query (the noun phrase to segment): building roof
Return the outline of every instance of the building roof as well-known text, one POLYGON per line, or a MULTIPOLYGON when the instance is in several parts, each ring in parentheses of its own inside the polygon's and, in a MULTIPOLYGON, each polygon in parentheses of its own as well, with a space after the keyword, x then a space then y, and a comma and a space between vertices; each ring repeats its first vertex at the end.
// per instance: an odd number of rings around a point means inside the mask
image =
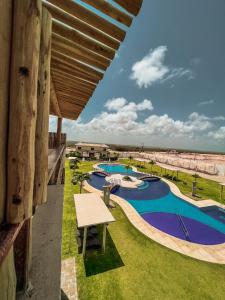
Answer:
POLYGON ((79 142, 75 144, 75 146, 86 147, 98 147, 105 148, 109 148, 109 146, 105 144, 90 143, 87 143, 79 142))
POLYGON ((131 25, 133 17, 137 15, 141 7, 143 0, 114 0, 115 5, 104 0, 83 0, 79 3, 71 0, 43 0, 43 4, 51 14, 53 19, 52 24, 51 78, 51 93, 50 114, 69 119, 77 119, 95 90, 115 55, 117 50, 124 39, 126 34, 125 28, 131 25), (117 25, 109 21, 106 15, 115 20, 117 25))

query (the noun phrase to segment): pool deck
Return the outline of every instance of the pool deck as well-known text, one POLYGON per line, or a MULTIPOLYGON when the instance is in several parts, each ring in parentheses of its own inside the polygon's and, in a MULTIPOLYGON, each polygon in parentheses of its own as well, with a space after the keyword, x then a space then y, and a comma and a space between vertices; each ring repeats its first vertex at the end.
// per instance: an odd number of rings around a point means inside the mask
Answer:
MULTIPOLYGON (((111 193, 110 198, 112 200, 120 206, 131 223, 134 226, 143 234, 158 243, 175 251, 193 258, 212 263, 225 264, 225 243, 216 245, 204 245, 193 243, 179 239, 163 232, 154 227, 145 221, 131 205, 127 201, 122 198, 112 194, 111 193)), ((196 201, 182 194, 177 186, 173 183, 163 178, 160 178, 169 185, 172 192, 179 197, 192 204, 200 208, 204 208, 214 206, 218 206, 225 209, 225 205, 223 205, 213 200, 206 200, 196 201)), ((103 192, 93 187, 86 182, 85 183, 84 187, 88 192, 92 192, 99 193, 101 196, 103 192)))

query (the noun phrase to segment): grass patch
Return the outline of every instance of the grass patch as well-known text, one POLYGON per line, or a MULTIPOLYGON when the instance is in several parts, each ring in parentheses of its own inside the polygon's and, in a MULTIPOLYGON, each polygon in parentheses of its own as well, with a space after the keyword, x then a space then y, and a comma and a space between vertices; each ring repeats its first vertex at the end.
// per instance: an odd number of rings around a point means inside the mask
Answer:
MULTIPOLYGON (((225 270, 224 266, 202 262, 182 255, 158 244, 141 234, 132 226, 118 206, 111 210, 117 222, 108 225, 106 252, 104 255, 100 250, 96 251, 88 252, 86 259, 84 260, 81 254, 77 254, 77 248, 75 238, 75 214, 73 198, 73 193, 78 193, 78 187, 71 184, 71 172, 66 161, 66 176, 64 205, 63 228, 63 242, 62 247, 63 259, 72 256, 76 256, 76 262, 78 285, 78 294, 80 300, 106 300, 123 299, 127 300, 134 299, 175 300, 173 299, 194 300, 205 300, 209 299, 218 300, 224 298, 224 287, 225 270), (72 239, 70 237, 72 227, 72 239)), ((92 162, 83 162, 80 166, 80 170, 86 172, 92 169, 92 162)), ((207 195, 206 198, 212 198, 207 195)))

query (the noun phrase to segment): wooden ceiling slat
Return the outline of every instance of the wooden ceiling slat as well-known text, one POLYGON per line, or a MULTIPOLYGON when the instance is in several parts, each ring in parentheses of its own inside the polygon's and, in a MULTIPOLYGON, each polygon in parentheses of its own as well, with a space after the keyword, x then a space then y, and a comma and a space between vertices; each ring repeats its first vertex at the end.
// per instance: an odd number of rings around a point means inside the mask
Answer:
POLYGON ((92 90, 96 88, 96 84, 86 81, 81 79, 76 76, 70 74, 69 75, 67 71, 60 70, 56 68, 51 68, 52 72, 52 73, 54 76, 57 75, 61 76, 67 80, 71 82, 75 82, 81 86, 86 88, 92 90))
POLYGON ((92 68, 87 65, 81 63, 67 56, 62 53, 58 52, 53 49, 52 52, 52 57, 57 60, 65 63, 76 69, 88 74, 94 77, 99 80, 101 80, 103 77, 103 73, 98 71, 97 70, 92 68))
POLYGON ((109 3, 104 0, 97 0, 99 1, 93 0, 81 0, 84 2, 90 5, 107 15, 121 23, 129 27, 131 25, 132 21, 132 17, 125 13, 109 3))
POLYGON ((52 78, 54 78, 54 82, 57 86, 57 89, 62 90, 63 92, 63 90, 67 91, 71 91, 71 92, 79 94, 80 96, 91 97, 92 95, 92 93, 83 91, 83 90, 73 86, 74 85, 69 85, 64 82, 64 83, 61 82, 54 77, 52 78))
POLYGON ((92 96, 88 95, 80 94, 79 91, 75 90, 67 89, 69 88, 62 87, 58 84, 56 82, 57 86, 57 93, 58 91, 60 92, 69 94, 74 97, 74 96, 82 100, 83 98, 84 100, 82 101, 85 101, 91 97, 92 96))
POLYGON ((84 55, 81 55, 75 52, 74 49, 70 49, 64 45, 61 45, 61 44, 57 42, 53 39, 52 42, 52 49, 59 52, 63 53, 68 56, 72 58, 82 62, 90 65, 97 68, 105 71, 107 67, 102 64, 98 61, 97 60, 93 60, 89 57, 85 57, 84 55))
POLYGON ((57 6, 66 12, 88 24, 102 31, 116 39, 120 41, 123 41, 126 33, 125 31, 108 21, 93 12, 78 4, 71 0, 49 0, 47 1, 57 6))
POLYGON ((137 16, 140 10, 143 0, 114 0, 114 1, 130 13, 136 16, 137 16))
POLYGON ((77 18, 69 14, 55 6, 49 3, 44 2, 44 5, 49 11, 52 15, 53 18, 73 28, 74 29, 79 31, 100 42, 106 45, 111 48, 112 48, 116 50, 120 47, 120 42, 114 39, 100 31, 92 26, 91 26, 86 23, 81 21, 77 18))
POLYGON ((72 110, 73 111, 75 110, 72 108, 79 108, 77 109, 84 108, 85 104, 82 105, 82 104, 68 100, 62 100, 63 98, 59 101, 63 101, 65 103, 64 107, 64 111, 68 108, 72 110))
POLYGON ((70 99, 75 98, 73 99, 78 99, 78 103, 80 101, 82 101, 82 103, 86 101, 88 101, 89 97, 82 97, 76 94, 71 93, 63 91, 60 91, 60 89, 57 89, 57 94, 59 97, 60 99, 60 96, 64 96, 70 98, 70 99))
POLYGON ((90 50, 98 54, 110 59, 113 59, 115 52, 113 49, 106 46, 95 41, 96 40, 91 39, 75 30, 53 20, 52 25, 52 31, 57 34, 63 37, 72 41, 77 44, 90 50))
POLYGON ((88 94, 92 95, 95 89, 94 87, 92 88, 86 87, 86 86, 81 84, 74 80, 59 73, 52 73, 52 74, 54 81, 54 82, 61 83, 63 85, 70 86, 76 88, 76 89, 81 91, 87 94, 88 94))
POLYGON ((55 60, 53 57, 51 61, 51 65, 53 72, 56 69, 61 70, 70 74, 80 79, 83 79, 85 81, 95 83, 97 84, 100 81, 91 76, 78 70, 78 71, 65 64, 55 60))

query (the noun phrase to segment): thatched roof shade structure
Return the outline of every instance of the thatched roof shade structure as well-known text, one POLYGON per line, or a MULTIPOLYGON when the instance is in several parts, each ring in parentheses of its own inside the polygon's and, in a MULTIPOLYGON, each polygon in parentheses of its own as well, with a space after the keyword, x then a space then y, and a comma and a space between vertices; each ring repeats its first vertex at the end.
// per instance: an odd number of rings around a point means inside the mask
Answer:
POLYGON ((99 14, 90 9, 71 0, 50 0, 42 2, 51 14, 53 19, 52 26, 51 74, 51 91, 50 114, 69 119, 76 120, 93 94, 98 84, 104 75, 122 41, 124 40, 126 32, 123 28, 131 25, 133 17, 137 15, 142 4, 142 0, 129 0, 123 1, 115 0, 116 6, 104 0, 84 0, 82 1, 101 13, 99 14), (102 13, 112 18, 121 26, 115 25, 100 15, 102 13))

